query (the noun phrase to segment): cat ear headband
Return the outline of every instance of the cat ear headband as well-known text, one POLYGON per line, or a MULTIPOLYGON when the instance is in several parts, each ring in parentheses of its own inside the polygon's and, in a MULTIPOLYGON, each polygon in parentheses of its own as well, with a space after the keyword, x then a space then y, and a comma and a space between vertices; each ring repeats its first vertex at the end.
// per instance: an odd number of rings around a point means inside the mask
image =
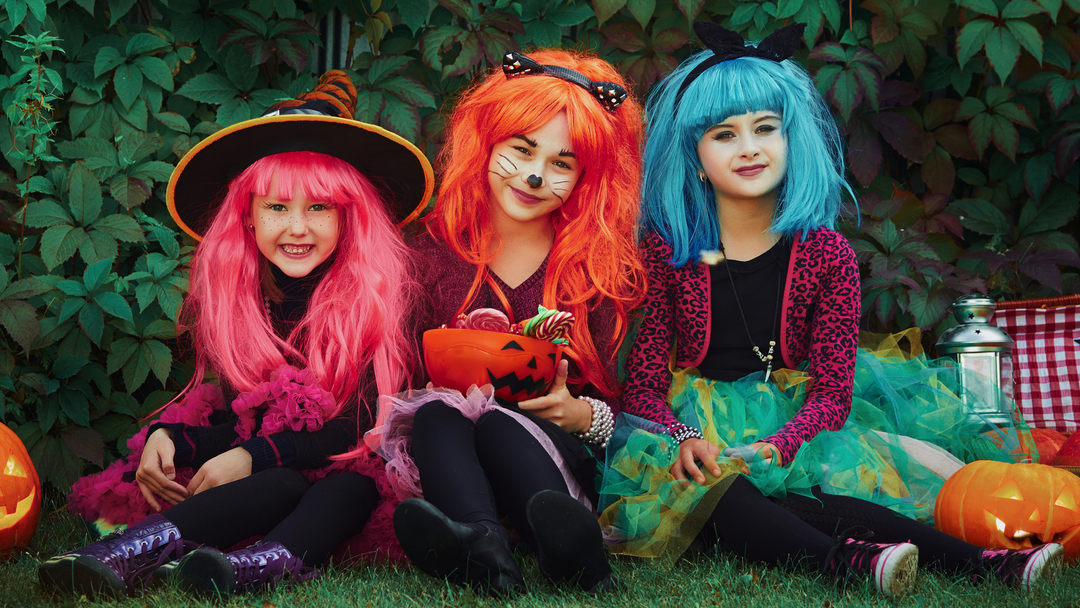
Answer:
POLYGON ((564 67, 551 65, 541 65, 534 60, 515 51, 510 51, 504 57, 502 67, 505 76, 508 80, 519 76, 532 75, 546 75, 562 79, 582 87, 592 96, 597 99, 605 110, 613 112, 620 106, 627 97, 627 93, 623 87, 614 83, 598 81, 592 81, 581 73, 564 67))
POLYGON ((757 46, 747 45, 745 40, 737 33, 714 23, 698 21, 693 24, 695 32, 708 49, 714 54, 700 63, 684 78, 676 95, 675 104, 676 110, 685 91, 692 82, 706 70, 722 61, 744 57, 754 57, 770 60, 778 63, 791 57, 798 47, 806 25, 802 23, 796 23, 783 27, 763 39, 757 46))

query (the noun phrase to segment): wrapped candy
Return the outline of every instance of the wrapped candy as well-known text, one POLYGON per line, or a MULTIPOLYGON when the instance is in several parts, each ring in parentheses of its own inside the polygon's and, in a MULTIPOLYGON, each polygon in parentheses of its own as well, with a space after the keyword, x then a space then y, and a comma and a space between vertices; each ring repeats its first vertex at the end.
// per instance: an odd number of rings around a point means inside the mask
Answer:
POLYGON ((574 324, 575 319, 573 313, 557 311, 540 306, 538 314, 525 322, 523 328, 523 335, 550 341, 565 339, 574 324))

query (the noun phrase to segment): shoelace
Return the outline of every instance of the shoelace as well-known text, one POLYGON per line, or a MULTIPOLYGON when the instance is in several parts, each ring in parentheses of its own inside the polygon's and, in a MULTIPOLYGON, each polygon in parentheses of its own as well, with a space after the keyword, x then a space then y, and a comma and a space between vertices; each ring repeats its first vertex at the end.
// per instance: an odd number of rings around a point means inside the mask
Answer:
POLYGON ((267 587, 272 585, 287 575, 298 582, 317 577, 320 573, 317 569, 305 567, 301 559, 278 550, 271 549, 237 555, 228 553, 228 558, 235 565, 238 587, 245 588, 252 586, 267 587))
POLYGON ((186 549, 197 545, 186 541, 182 541, 177 530, 171 529, 162 534, 155 534, 150 537, 137 540, 128 545, 119 548, 122 553, 114 553, 103 560, 110 568, 114 569, 127 586, 133 591, 135 586, 145 584, 148 577, 155 569, 165 562, 182 557, 186 549))
POLYGON ((867 545, 852 547, 848 540, 861 541, 867 541, 875 536, 873 532, 862 526, 853 526, 834 536, 834 543, 826 555, 825 560, 817 579, 824 575, 834 568, 838 578, 849 578, 851 574, 869 570, 872 558, 868 549, 867 545), (854 563, 852 559, 858 559, 859 563, 854 563), (849 556, 849 552, 856 555, 849 556))

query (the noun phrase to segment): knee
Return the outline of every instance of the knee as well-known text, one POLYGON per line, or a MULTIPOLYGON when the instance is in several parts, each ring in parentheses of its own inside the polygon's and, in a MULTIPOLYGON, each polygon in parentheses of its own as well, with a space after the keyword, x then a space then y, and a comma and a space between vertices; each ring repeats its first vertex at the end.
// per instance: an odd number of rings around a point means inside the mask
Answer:
POLYGON ((498 410, 491 410, 481 415, 477 420, 475 424, 475 429, 478 443, 487 442, 488 438, 503 437, 510 433, 514 427, 519 427, 519 423, 498 410))
POLYGON ((275 489, 282 497, 298 500, 306 492, 310 485, 304 475, 295 469, 287 467, 276 467, 253 474, 258 477, 260 484, 264 487, 275 489))
POLYGON ((375 481, 370 477, 354 472, 343 472, 326 477, 315 484, 311 491, 325 492, 359 508, 374 508, 381 498, 375 481))
POLYGON ((419 428, 440 428, 454 423, 454 420, 465 419, 463 415, 457 410, 447 405, 441 401, 433 401, 423 405, 417 409, 414 415, 413 424, 414 431, 419 428))

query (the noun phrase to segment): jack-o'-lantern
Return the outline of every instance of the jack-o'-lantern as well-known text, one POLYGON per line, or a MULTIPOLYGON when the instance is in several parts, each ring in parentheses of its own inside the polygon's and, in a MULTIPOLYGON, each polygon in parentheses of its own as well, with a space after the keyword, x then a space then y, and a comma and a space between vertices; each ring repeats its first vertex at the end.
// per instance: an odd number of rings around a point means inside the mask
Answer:
POLYGON ((14 547, 27 544, 34 535, 39 521, 41 505, 40 484, 36 471, 26 450, 18 436, 7 425, 0 424, 0 554, 9 553, 14 547))
POLYGON ((482 386, 491 383, 496 397, 516 402, 545 395, 553 380, 564 347, 545 340, 507 333, 480 330, 443 328, 426 331, 423 337, 425 361, 430 378, 435 385, 465 391, 472 385, 482 386))
POLYGON ((1011 464, 992 461, 976 461, 963 467, 946 481, 938 495, 935 510, 935 525, 939 530, 974 545, 990 548, 1023 549, 1050 542, 1063 544, 1068 559, 1074 561, 1080 556, 1080 477, 1050 466, 1037 464, 1011 464))

